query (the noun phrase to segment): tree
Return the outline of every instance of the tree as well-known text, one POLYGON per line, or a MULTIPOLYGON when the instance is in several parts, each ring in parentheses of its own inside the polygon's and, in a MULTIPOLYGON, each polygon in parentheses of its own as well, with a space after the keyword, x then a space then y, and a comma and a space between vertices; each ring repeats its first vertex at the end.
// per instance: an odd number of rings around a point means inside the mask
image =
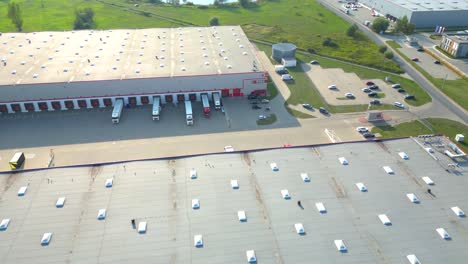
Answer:
POLYGON ((394 55, 392 51, 386 51, 384 54, 385 58, 390 59, 392 59, 394 55))
POLYGON ((387 50, 387 46, 383 45, 378 47, 380 48, 378 49, 380 53, 385 53, 387 50))
POLYGON ((347 29, 346 34, 351 37, 355 37, 357 32, 359 29, 357 25, 355 24, 352 25, 347 29))
POLYGON ((389 25, 389 21, 385 18, 383 17, 379 17, 375 19, 372 24, 371 27, 373 31, 378 33, 383 32, 384 32, 388 29, 389 25))
POLYGON ((248 6, 249 2, 249 0, 239 0, 239 4, 243 7, 246 8, 248 6))
POLYGON ((8 18, 10 18, 12 22, 16 27, 18 31, 22 31, 23 21, 22 16, 22 12, 20 7, 18 3, 12 2, 11 1, 8 5, 8 18))
POLYGON ((95 27, 94 17, 94 13, 93 9, 89 8, 84 8, 86 9, 79 9, 75 11, 74 29, 90 29, 95 27))
POLYGON ((412 23, 410 23, 407 17, 408 16, 403 16, 403 17, 397 20, 394 31, 397 32, 401 32, 407 35, 412 35, 410 34, 414 33, 415 25, 412 23))
POLYGON ((212 17, 214 18, 211 18, 209 22, 210 26, 215 26, 219 25, 219 19, 216 17, 212 17))

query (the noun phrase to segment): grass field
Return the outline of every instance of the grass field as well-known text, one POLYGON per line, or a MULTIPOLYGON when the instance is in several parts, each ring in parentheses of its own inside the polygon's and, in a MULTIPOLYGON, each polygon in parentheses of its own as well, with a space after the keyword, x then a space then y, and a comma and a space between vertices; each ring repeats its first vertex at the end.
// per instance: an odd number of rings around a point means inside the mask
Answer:
MULTIPOLYGON (((468 135, 468 126, 455 121, 439 118, 430 118, 423 121, 426 125, 418 121, 415 121, 399 124, 395 126, 384 126, 374 127, 372 130, 373 133, 380 133, 383 138, 389 138, 409 136, 415 136, 425 134, 443 134, 450 138, 453 142, 456 134, 460 134, 468 135)), ((463 152, 468 152, 468 145, 465 141, 460 143, 456 143, 465 151, 463 152)))
POLYGON ((388 44, 401 56, 409 63, 414 67, 422 74, 436 87, 444 93, 462 107, 466 110, 468 110, 468 93, 467 89, 468 85, 468 78, 462 78, 455 80, 445 80, 442 78, 435 78, 426 71, 416 63, 414 62, 400 51, 401 46, 394 41, 387 41, 388 44))
MULTIPOLYGON (((248 9, 237 7, 216 8, 212 6, 202 10, 196 6, 176 6, 146 3, 138 0, 139 7, 134 7, 135 1, 119 0, 51 0, 45 1, 17 0, 23 10, 24 24, 24 31, 67 30, 72 28, 74 17, 74 12, 77 8, 90 7, 95 11, 95 19, 97 23, 97 28, 134 28, 157 27, 171 27, 191 25, 197 25, 208 26, 211 17, 218 17, 222 25, 241 25, 249 38, 266 40, 275 42, 286 41, 292 42, 302 49, 312 49, 317 53, 353 61, 357 63, 378 67, 382 66, 383 55, 379 53, 375 44, 362 34, 355 38, 349 37, 344 33, 350 25, 314 0, 284 0, 264 1, 256 6, 248 9), (331 47, 321 45, 325 38, 331 38, 336 45, 331 47)), ((6 32, 16 30, 7 17, 2 15, 0 19, 0 32, 6 32)), ((394 71, 399 70, 398 64, 391 61, 384 66, 388 69, 394 71)), ((7 1, 0 1, 0 13, 7 14, 7 1)))

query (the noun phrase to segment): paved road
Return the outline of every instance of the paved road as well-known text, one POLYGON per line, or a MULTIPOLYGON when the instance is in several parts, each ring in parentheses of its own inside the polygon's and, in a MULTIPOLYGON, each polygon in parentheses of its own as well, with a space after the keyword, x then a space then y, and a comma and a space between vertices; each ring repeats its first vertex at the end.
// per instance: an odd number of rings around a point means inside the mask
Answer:
MULTIPOLYGON (((467 112, 462 109, 430 83, 430 82, 396 53, 394 59, 407 74, 413 78, 415 82, 419 84, 433 99, 433 107, 437 108, 437 112, 440 113, 441 109, 444 108, 448 111, 454 114, 457 118, 451 118, 453 119, 460 120, 464 122, 464 123, 468 123, 468 116, 467 112)), ((351 23, 356 23, 361 30, 363 32, 374 42, 379 45, 386 45, 382 38, 370 30, 365 26, 360 23, 360 21, 356 21, 352 16, 349 16, 342 12, 334 6, 324 0, 317 0, 321 3, 342 18, 351 23)), ((431 108, 428 108, 426 113, 420 113, 420 115, 425 116, 431 116, 431 108)))

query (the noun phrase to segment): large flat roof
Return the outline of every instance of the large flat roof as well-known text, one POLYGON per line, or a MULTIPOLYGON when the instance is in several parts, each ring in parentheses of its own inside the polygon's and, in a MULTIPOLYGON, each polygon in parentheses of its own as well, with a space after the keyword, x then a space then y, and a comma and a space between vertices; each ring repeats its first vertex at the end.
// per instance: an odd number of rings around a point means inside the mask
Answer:
MULTIPOLYGON (((440 11, 467 10, 468 12, 468 0, 454 0, 450 1, 432 0, 392 0, 391 2, 404 8, 410 10, 414 12, 421 11, 440 11)), ((390 0, 383 0, 388 1, 390 0)))
POLYGON ((57 32, 3 33, 0 37, 0 58, 7 63, 0 64, 0 85, 104 80, 161 77, 205 75, 250 72, 255 71, 253 64, 256 60, 256 70, 261 70, 261 66, 256 59, 253 48, 240 26, 221 26, 213 27, 158 28, 144 29, 92 30, 57 32))
POLYGON ((6 231, 0 232, 0 258, 2 263, 203 263, 246 263, 246 250, 254 249, 259 263, 330 263, 407 263, 406 256, 414 253, 422 263, 465 263, 468 256, 467 219, 456 216, 450 208, 456 206, 468 212, 468 200, 466 194, 468 179, 462 168, 456 173, 448 172, 411 138, 377 143, 346 144, 318 147, 214 155, 168 160, 137 162, 88 168, 57 169, 10 175, 0 175, 0 218, 11 218, 10 225, 6 231), (131 219, 148 222, 147 234, 139 234, 131 227, 131 219), (40 246, 42 233, 54 232, 49 246, 40 246), (193 236, 203 234, 204 248, 193 247, 193 236), (346 253, 338 252, 333 240, 343 240, 348 249, 346 253), (451 236, 452 240, 444 240, 436 233, 436 228, 444 228, 451 236), (306 234, 302 236, 295 233, 294 223, 303 223, 306 234), (393 224, 384 227, 377 214, 386 214, 393 224), (96 220, 98 209, 107 208, 106 220, 96 220), (237 210, 244 210, 248 218, 247 222, 238 222, 237 210), (55 208, 57 197, 66 196, 65 207, 55 208), (319 202, 323 203, 328 211, 321 215, 314 205, 319 202), (419 204, 409 202, 407 193, 414 193, 420 200, 419 204), (17 197, 18 188, 29 185, 25 197, 17 197), (190 201, 195 198, 200 200, 200 209, 192 210, 190 201), (420 177, 428 176, 436 183, 428 187, 420 177), (359 182, 365 183, 369 191, 362 192, 354 185, 359 182), (290 200, 283 199, 280 192, 286 188, 292 196, 290 200), (301 180, 300 173, 308 173, 311 180, 308 184, 301 180), (113 188, 103 187, 107 178, 114 178, 113 188), (189 171, 193 168, 197 170, 198 179, 190 179, 189 171), (240 188, 233 190, 229 182, 237 178, 240 188), (390 166, 395 173, 391 175, 385 173, 382 166, 390 166), (340 164, 338 157, 345 157, 350 163, 345 166, 340 164), (274 161, 280 170, 274 173, 269 166, 274 161), (410 157, 405 161, 397 154, 403 151, 410 157), (296 206, 299 199, 304 209, 296 206), (431 188, 433 195, 427 194, 427 188, 431 188))

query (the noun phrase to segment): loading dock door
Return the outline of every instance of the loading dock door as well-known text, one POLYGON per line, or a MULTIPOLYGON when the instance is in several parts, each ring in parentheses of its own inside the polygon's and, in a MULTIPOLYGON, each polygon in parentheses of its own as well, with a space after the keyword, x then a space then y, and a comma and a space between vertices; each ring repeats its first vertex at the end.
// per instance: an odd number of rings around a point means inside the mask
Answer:
POLYGON ((7 111, 7 106, 5 105, 0 105, 0 112, 2 113, 6 113, 7 111))
POLYGON ((20 112, 21 110, 20 105, 18 104, 12 104, 11 107, 14 112, 20 112))
POLYGON ((99 100, 97 99, 91 99, 91 104, 93 108, 98 108, 99 106, 99 100))
POLYGON ((61 108, 60 102, 58 101, 53 101, 52 104, 52 108, 55 110, 60 110, 61 108))
POLYGON ((233 96, 241 96, 241 89, 240 88, 237 88, 233 89, 233 96))
POLYGON ((129 104, 133 106, 135 106, 137 103, 136 97, 129 97, 128 100, 129 104))
POLYGON ((33 111, 34 111, 34 105, 31 103, 25 103, 24 105, 26 110, 30 112, 33 111))
POLYGON ((222 89, 222 97, 228 97, 229 95, 229 89, 222 89))
POLYGON ((65 101, 65 107, 68 109, 73 109, 74 107, 74 102, 70 100, 66 100, 68 101, 65 101))
POLYGON ((177 97, 177 101, 180 102, 181 102, 185 101, 185 95, 183 94, 178 94, 177 97))
POLYGON ((140 99, 142 104, 145 105, 149 103, 149 99, 148 96, 141 96, 141 98, 140 99))
POLYGON ((189 94, 189 100, 192 101, 196 101, 196 94, 189 94))
POLYGON ((86 108, 87 107, 87 103, 86 100, 78 100, 78 106, 81 108, 86 108))
POLYGON ((103 98, 104 105, 107 107, 112 106, 112 100, 109 98, 105 98, 104 100, 103 98))
POLYGON ((48 108, 48 106, 46 102, 39 102, 38 105, 40 110, 47 110, 48 108))
POLYGON ((171 95, 166 95, 165 97, 165 101, 168 103, 173 102, 173 96, 171 95))

